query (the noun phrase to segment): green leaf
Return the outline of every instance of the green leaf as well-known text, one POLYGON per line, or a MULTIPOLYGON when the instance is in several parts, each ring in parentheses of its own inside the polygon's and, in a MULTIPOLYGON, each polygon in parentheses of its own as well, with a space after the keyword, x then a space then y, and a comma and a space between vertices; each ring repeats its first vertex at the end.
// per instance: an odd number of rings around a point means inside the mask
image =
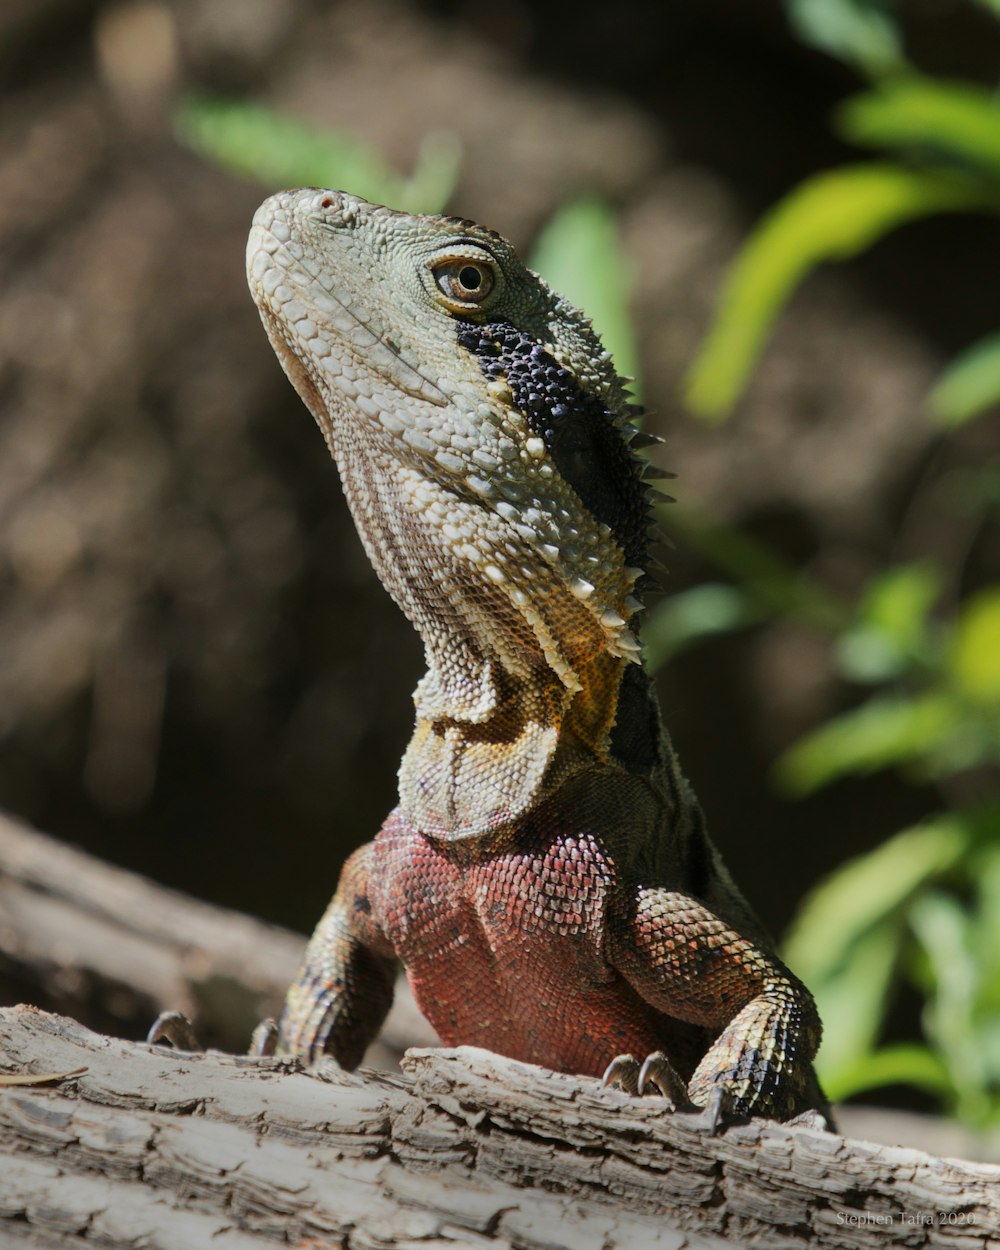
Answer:
POLYGON ((940 1098, 947 1098, 955 1092, 948 1068, 942 1058, 928 1047, 917 1044, 898 1044, 860 1055, 837 1068, 822 1071, 822 1079, 827 1095, 833 1101, 841 1101, 862 1092, 889 1085, 912 1085, 940 1098))
POLYGON ((906 666, 905 657, 880 630, 864 625, 859 625, 845 632, 836 639, 835 648, 838 668, 847 678, 855 682, 875 684, 887 681, 899 675, 906 666))
POLYGON ((940 591, 942 577, 939 569, 929 564, 915 562, 885 570, 870 581, 866 588, 860 614, 865 623, 877 629, 902 650, 914 650, 921 644, 926 632, 927 616, 940 591))
POLYGON ((459 152, 457 140, 447 135, 429 135, 421 149, 414 174, 408 180, 392 171, 370 145, 335 132, 318 130, 259 105, 198 96, 180 103, 174 121, 180 138, 200 154, 239 173, 253 177, 267 187, 313 186, 342 188, 371 201, 414 212, 439 212, 452 192, 458 174, 459 152))
POLYGON ((563 206, 549 221, 536 242, 530 265, 555 289, 590 316, 605 348, 609 351, 621 376, 632 378, 638 375, 638 352, 629 305, 631 265, 622 245, 615 215, 607 205, 593 198, 583 198, 563 206))
POLYGON ((957 1095, 960 1117, 970 1121, 985 1119, 989 1105, 987 1060, 979 1041, 975 1007, 980 977, 979 967, 972 948, 972 920, 955 898, 940 891, 932 891, 913 901, 908 922, 919 943, 928 972, 927 1001, 924 1011, 924 1027, 928 1036, 942 1054, 948 1066, 957 1095))
POLYGON ((950 673, 958 690, 974 702, 987 705, 1000 703, 1000 587, 994 586, 982 591, 965 602, 956 627, 949 660, 950 673))
POLYGON ((929 692, 912 698, 892 695, 874 697, 859 707, 828 722, 802 739, 780 758, 775 770, 777 782, 791 794, 805 795, 846 774, 873 772, 889 766, 927 756, 951 733, 962 716, 961 710, 949 696, 936 692, 929 692))
POLYGON ((803 41, 873 75, 888 73, 899 68, 905 63, 898 29, 891 16, 894 5, 877 0, 785 0, 792 27, 803 41))
POLYGON ((704 417, 721 417, 732 406, 744 385, 779 310, 802 278, 822 261, 851 258, 898 225, 935 213, 980 208, 989 199, 977 184, 957 175, 914 171, 887 162, 851 166, 816 175, 798 186, 762 220, 734 263, 727 278, 717 318, 689 374, 686 397, 691 410, 704 417))
POLYGON ((814 993, 824 1024, 824 1039, 818 1062, 821 1077, 834 1096, 844 1096, 860 1086, 859 1064, 876 1044, 889 1002, 890 985, 899 962, 906 909, 932 881, 942 878, 962 862, 974 834, 958 816, 948 814, 902 831, 868 854, 849 861, 818 886, 804 903, 784 945, 784 958, 814 993))
POLYGON ((976 828, 958 814, 948 813, 897 833, 880 846, 847 862, 822 882, 806 899, 783 947, 788 963, 809 983, 829 978, 846 960, 850 951, 868 932, 899 913, 927 883, 940 878, 961 862, 976 834, 976 828))
POLYGON ((875 89, 849 99, 840 106, 835 115, 836 126, 847 139, 862 145, 910 150, 917 149, 932 156, 962 163, 1000 180, 1000 102, 992 90, 971 83, 941 81, 914 74, 884 82, 875 89))
POLYGON ((857 624, 837 639, 838 660, 842 671, 851 679, 864 681, 882 681, 899 674, 926 647, 928 614, 940 591, 941 573, 933 566, 919 562, 888 569, 871 580, 866 588, 859 610, 857 624))
POLYGON ((953 427, 958 426, 994 407, 1000 407, 1000 333, 995 333, 978 340, 958 356, 942 373, 928 399, 930 413, 941 425, 953 427))
POLYGON ((841 1097, 853 1089, 859 1079, 854 1067, 874 1047, 888 1006, 890 987, 900 954, 906 907, 928 884, 944 875, 963 859, 971 835, 962 820, 950 814, 900 832, 878 848, 845 864, 819 885, 805 901, 783 946, 784 958, 814 993, 825 1028, 818 1064, 822 1080, 841 1097))
POLYGON ((824 1085, 836 1085, 841 1074, 872 1049, 881 1030, 890 1000, 890 989, 899 954, 898 924, 886 922, 871 929, 844 952, 841 963, 835 968, 828 968, 824 976, 804 975, 805 980, 814 996, 823 1026, 823 1041, 817 1060, 817 1068, 824 1085))
POLYGON ((983 1121, 982 1074, 996 1071, 1000 1060, 1000 1033, 986 978, 1000 961, 996 954, 996 902, 986 890, 981 907, 965 921, 962 907, 942 891, 955 879, 963 882, 978 857, 984 872, 1000 883, 1000 802, 945 814, 898 833, 880 847, 848 862, 824 881, 805 902, 784 947, 784 958, 814 991, 824 1025, 824 1038, 816 1066, 830 1095, 838 1099, 881 1084, 906 1082, 955 1101, 970 1120, 983 1121), (940 1049, 940 1009, 951 1014, 942 1025, 955 1024, 944 1051, 909 1047, 874 1050, 891 1003, 892 982, 899 969, 901 956, 914 950, 911 929, 922 944, 934 947, 930 958, 924 957, 922 982, 930 994, 927 1028, 940 1049), (973 1081, 955 1070, 953 1054, 964 1045, 963 1030, 983 1054, 972 1067, 973 1081), (988 944, 990 964, 977 953, 988 944), (957 983, 939 986, 939 981, 950 982, 952 963, 957 983))
POLYGON ((950 1011, 958 1011, 962 1018, 963 1032, 966 1028, 977 977, 976 964, 970 948, 971 918, 954 897, 938 890, 930 890, 912 901, 908 910, 908 921, 911 929, 920 942, 926 965, 927 989, 940 1005, 946 1003, 950 1011))
POLYGON ((647 664, 653 672, 670 658, 707 637, 736 629, 760 619, 761 613, 738 588, 722 583, 706 583, 672 596, 662 602, 643 625, 642 636, 647 664))

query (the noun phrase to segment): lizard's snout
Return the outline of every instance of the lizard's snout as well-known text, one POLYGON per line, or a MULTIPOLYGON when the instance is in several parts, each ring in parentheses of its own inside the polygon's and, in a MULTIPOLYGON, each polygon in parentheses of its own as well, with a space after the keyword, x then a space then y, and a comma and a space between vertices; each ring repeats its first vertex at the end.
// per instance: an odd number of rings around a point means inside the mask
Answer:
MULTIPOLYGON (((296 246, 322 246, 317 233, 326 237, 356 223, 362 202, 346 193, 332 189, 302 188, 282 191, 267 198, 258 208, 253 216, 247 250, 248 271, 252 273, 253 259, 262 253, 274 256, 286 244, 292 244, 294 257, 296 246)), ((258 260, 258 270, 265 263, 258 260)))

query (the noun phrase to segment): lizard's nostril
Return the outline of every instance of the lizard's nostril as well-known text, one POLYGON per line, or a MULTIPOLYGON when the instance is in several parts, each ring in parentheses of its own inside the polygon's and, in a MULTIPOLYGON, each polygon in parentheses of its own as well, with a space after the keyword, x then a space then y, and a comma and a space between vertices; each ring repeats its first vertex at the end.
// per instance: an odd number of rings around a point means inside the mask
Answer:
POLYGON ((333 206, 334 202, 333 198, 329 196, 325 196, 320 202, 320 207, 325 208, 329 208, 333 206))

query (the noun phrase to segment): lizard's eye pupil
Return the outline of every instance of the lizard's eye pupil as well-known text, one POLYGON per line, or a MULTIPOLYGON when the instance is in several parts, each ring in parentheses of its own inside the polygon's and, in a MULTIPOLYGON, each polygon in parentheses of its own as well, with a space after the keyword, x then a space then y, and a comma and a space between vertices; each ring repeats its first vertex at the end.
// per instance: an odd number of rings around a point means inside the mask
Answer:
POLYGON ((495 272, 487 262, 475 262, 460 257, 443 260, 433 267, 434 281, 448 303, 456 311, 485 300, 495 286, 495 272))

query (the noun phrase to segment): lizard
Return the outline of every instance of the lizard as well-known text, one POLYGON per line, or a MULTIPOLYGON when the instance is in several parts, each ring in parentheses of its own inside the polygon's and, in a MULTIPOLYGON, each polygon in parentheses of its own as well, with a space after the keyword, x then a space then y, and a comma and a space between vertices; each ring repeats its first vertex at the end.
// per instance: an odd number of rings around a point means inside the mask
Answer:
POLYGON ((256 210, 246 252, 249 287, 278 360, 325 436, 363 545, 378 577, 423 639, 427 669, 414 694, 417 723, 399 769, 398 803, 374 839, 350 855, 285 1001, 272 1046, 277 1053, 354 1068, 382 1025, 401 963, 420 1007, 446 1045, 472 1044, 559 1071, 599 1077, 632 1093, 659 1092, 677 1112, 702 1109, 713 1125, 755 1115, 781 1120, 825 1115, 826 1105, 812 1065, 822 1030, 813 998, 780 959, 707 834, 702 809, 678 765, 644 661, 637 623, 648 585, 653 501, 636 407, 588 318, 527 269, 503 236, 463 218, 402 213, 344 192, 310 188, 273 194, 256 210))

